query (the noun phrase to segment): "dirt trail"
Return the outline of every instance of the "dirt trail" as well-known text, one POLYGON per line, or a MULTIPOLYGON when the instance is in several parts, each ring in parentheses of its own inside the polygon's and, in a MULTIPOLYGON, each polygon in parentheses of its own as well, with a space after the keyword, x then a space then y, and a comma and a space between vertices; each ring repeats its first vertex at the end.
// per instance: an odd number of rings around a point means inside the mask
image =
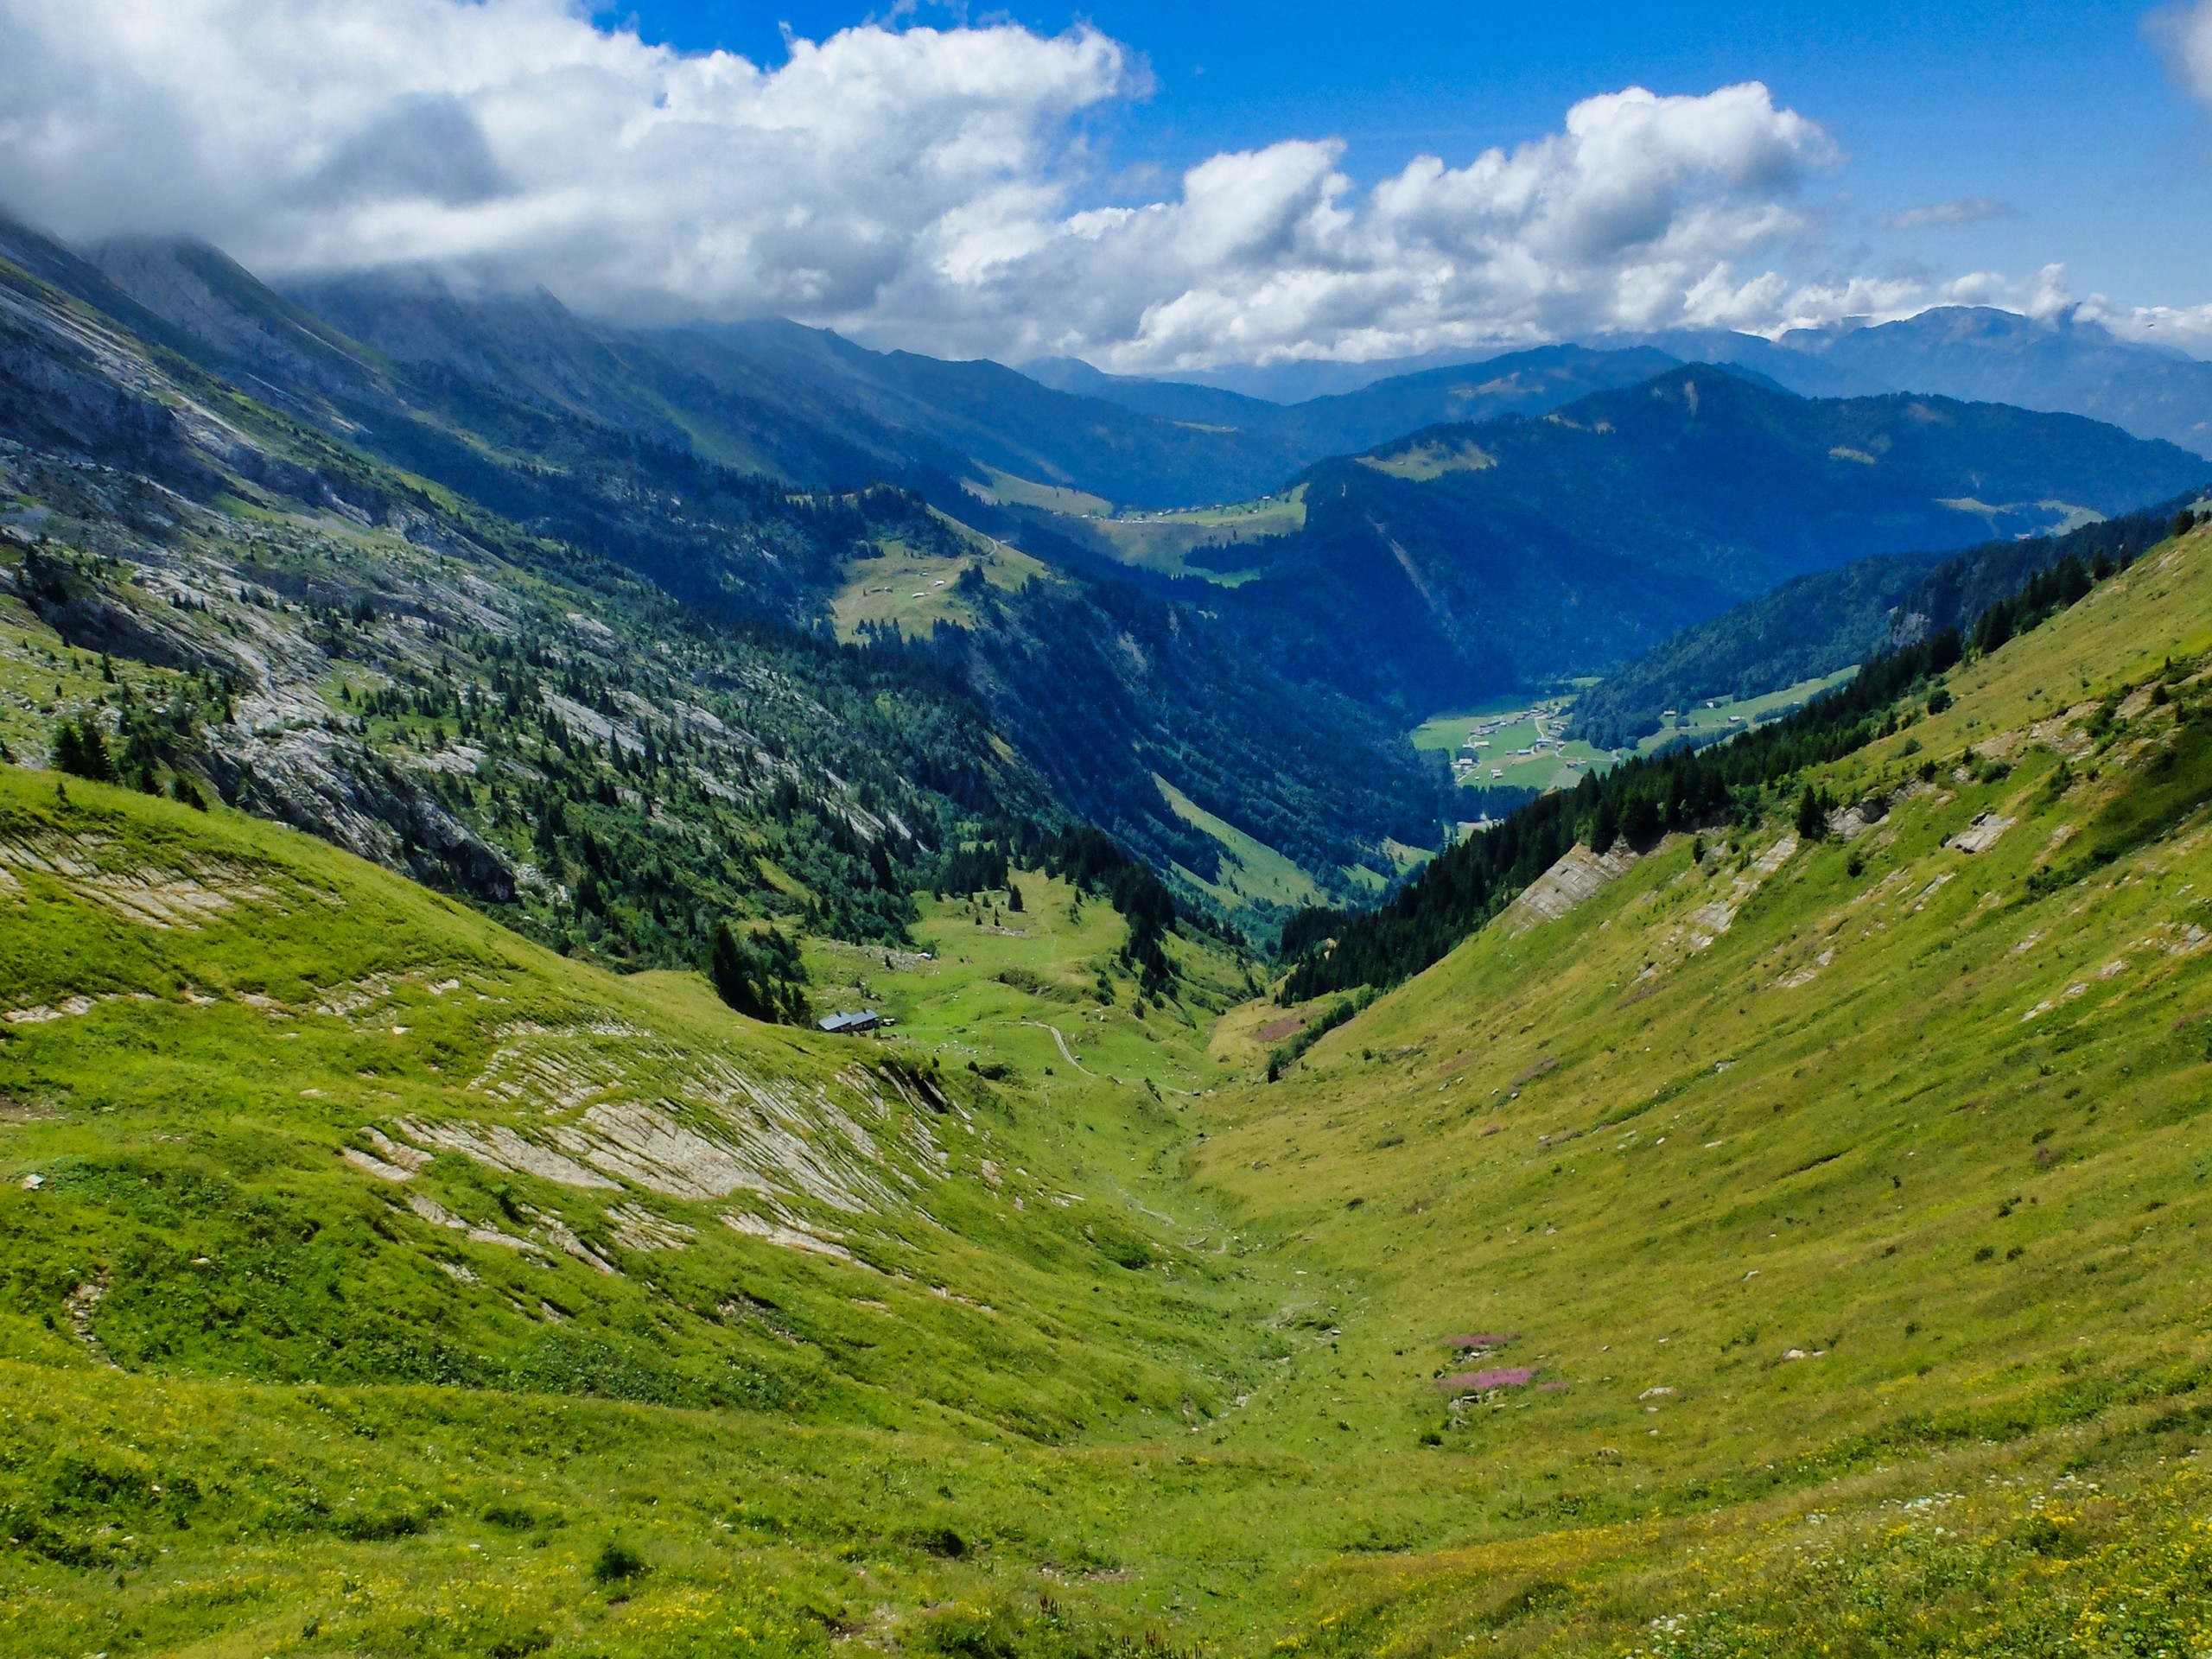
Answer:
POLYGON ((1058 1028, 1045 1022, 1032 1020, 1022 1023, 1048 1031, 1052 1036, 1058 1051, 1065 1061, 1077 1071, 1087 1077, 1096 1076, 1082 1065, 1073 1054, 1064 1035, 1058 1028))

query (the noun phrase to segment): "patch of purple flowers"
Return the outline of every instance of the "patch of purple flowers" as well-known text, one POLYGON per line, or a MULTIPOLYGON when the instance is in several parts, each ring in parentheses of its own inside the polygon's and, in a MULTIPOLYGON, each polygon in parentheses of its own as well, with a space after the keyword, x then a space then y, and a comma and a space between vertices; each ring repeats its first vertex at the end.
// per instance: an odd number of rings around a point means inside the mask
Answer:
POLYGON ((1444 1377, 1439 1380, 1439 1387, 1452 1392, 1473 1391, 1481 1392, 1503 1388, 1521 1388, 1528 1386, 1536 1376, 1537 1368, 1531 1366, 1489 1369, 1444 1377))

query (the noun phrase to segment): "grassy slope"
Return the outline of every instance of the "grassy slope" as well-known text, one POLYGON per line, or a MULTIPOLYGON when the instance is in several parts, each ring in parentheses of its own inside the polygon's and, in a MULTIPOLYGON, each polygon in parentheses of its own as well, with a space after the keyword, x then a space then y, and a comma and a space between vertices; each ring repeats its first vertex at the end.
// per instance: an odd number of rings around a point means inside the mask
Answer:
POLYGON ((1223 847, 1224 866, 1216 882, 1205 882, 1191 872, 1179 868, 1178 874, 1205 891, 1231 914, 1255 906, 1291 908, 1325 901, 1321 892, 1306 873, 1285 855, 1201 808, 1162 778, 1155 778, 1162 794, 1177 815, 1214 838, 1223 847))
POLYGON ((1940 777, 1861 839, 1799 849, 1745 895, 1784 832, 1773 826, 1693 865, 1688 844, 1669 844, 1571 916, 1520 935, 1501 924, 1318 1046, 1293 1079, 1255 1097, 1199 1160, 1206 1185, 1305 1242, 1344 1302, 1341 1402, 1295 1408, 1405 1446, 1426 1427, 1463 1487, 1465 1554, 1338 1572, 1338 1633, 1313 1632, 1322 1649, 1423 1650, 1459 1621, 1501 1622, 1529 1640, 1629 1642, 1646 1620, 1682 1616, 1680 1630, 1644 1633, 1656 1651, 1752 1651, 1783 1631, 1871 1652, 1873 1629, 1917 1650, 2000 1623, 2029 1631, 2021 1650, 2049 1650, 2102 1578, 2138 1570, 2097 1554, 2116 1537, 2152 1562, 2194 1499, 2162 1487, 2198 1444, 2208 1192, 2205 928, 2212 924, 2212 845, 2198 826, 2037 899, 2026 884, 2066 825, 2091 840, 2110 797, 2139 781, 2172 722, 2140 692, 2103 750, 2063 720, 2040 735, 2079 752, 2068 775, 2021 728, 2212 646, 2212 541, 2200 534, 1955 680, 1958 705, 1841 767, 1832 786, 1857 793, 1977 741, 2012 754, 2016 769, 1993 784, 1940 777), (1461 1331, 1515 1337, 1486 1366, 1530 1365, 1558 1390, 1500 1389, 1443 1411, 1444 1336, 1461 1331), (1985 811, 2018 821, 1978 855, 1944 844, 1985 811), (2026 1517, 2038 1490, 2068 1516, 2056 1535, 2026 1517), (1516 1612, 1507 1591, 1516 1575, 1541 1586, 1516 1612), (1711 905, 1739 905, 1726 932, 1711 905))
MULTIPOLYGON (((1201 1011, 1106 1009, 1094 992, 1112 927, 1033 876, 1023 915, 934 905, 921 926, 931 958, 817 948, 817 978, 860 982, 901 1018, 897 1046, 841 1045, 739 1025, 681 979, 614 980, 533 951, 435 899, 283 832, 74 786, 79 817, 140 861, 268 887, 290 914, 241 899, 196 933, 151 931, 16 872, 40 911, 0 909, 10 1007, 118 989, 83 1015, 7 1027, 1 1149, 9 1247, 0 1495, 17 1548, 0 1555, 0 1646, 14 1651, 525 1652, 819 1651, 843 1635, 956 1654, 1091 1652, 1116 1630, 1226 1652, 1923 1652, 2183 1651, 2212 1605, 2196 1459, 2204 1319, 2206 911, 2212 837, 2195 823, 2037 895, 2028 879, 2064 823, 2060 861, 2121 835, 2175 715, 2139 692, 2097 724, 2098 698, 2212 646, 2212 537, 2199 536, 1953 679, 1957 704, 1835 770, 1840 798, 1942 768, 1866 834, 1789 852, 1779 826, 1655 852, 1574 912, 1522 934, 1499 925, 1325 1039, 1278 1085, 1237 1084, 1250 1039, 1205 1058, 1201 1011), (442 1157, 416 1179, 452 1211, 519 1233, 556 1207, 624 1269, 618 1279, 549 1252, 550 1267, 426 1226, 334 1154, 364 1122, 494 1116, 476 1077, 499 1019, 560 1027, 590 1008, 657 1034, 674 1058, 711 1048, 762 1074, 829 1079, 843 1056, 940 1053, 978 1133, 945 1130, 955 1172, 915 1202, 857 1218, 790 1209, 913 1281, 740 1237, 709 1204, 624 1195, 696 1230, 688 1252, 624 1255, 578 1195, 442 1157), (408 1340, 518 1356, 589 1337, 664 1380, 624 1400, 410 1382, 305 1382, 334 1360, 268 1325, 343 1334, 356 1306, 408 1340), (308 988, 383 973, 392 998, 342 1019, 308 1013, 308 988), (1564 1389, 1439 1389, 1439 1373, 1518 1363, 1564 1389), (791 1390, 768 1409, 711 1405, 706 1385, 739 1369, 791 1390), (587 1564, 618 1533, 652 1564, 641 1580, 594 1586, 587 1564), (543 1327, 505 1296, 555 1282, 572 1323, 543 1327), (1945 844, 1985 811, 2017 821, 1980 854, 1945 844), (1972 743, 2012 753, 2000 780, 1954 775, 1972 743), (1509 1334, 1492 1358, 1455 1362, 1446 1336, 1509 1334), (135 1371, 106 1370, 73 1332, 76 1319, 135 1371)), ((5 774, 10 830, 55 812, 49 780, 5 774)))
POLYGON ((1232 547, 1295 533, 1306 520, 1305 488, 1300 486, 1281 494, 1224 505, 1152 512, 1131 510, 1117 514, 1004 494, 1001 498, 1052 510, 1052 527, 1077 543, 1127 564, 1172 576, 1197 577, 1233 588, 1251 579, 1251 571, 1191 561, 1191 555, 1204 549, 1232 547))
MULTIPOLYGON (((1459 756, 1475 722, 1527 709, 1540 710, 1547 718, 1519 720, 1491 734, 1476 765, 1454 772, 1462 787, 1573 788, 1586 768, 1609 769, 1614 753, 1577 738, 1531 756, 1516 753, 1542 736, 1556 740, 1572 726, 1575 698, 1561 697, 1531 702, 1526 698, 1493 699, 1470 711, 1433 715, 1408 734, 1414 747, 1459 756)), ((1851 678, 1856 666, 1820 678, 1809 679, 1756 699, 1711 698, 1679 711, 1680 720, 1635 744, 1635 752, 1649 754, 1684 738, 1711 739, 1736 722, 1751 730, 1851 678)))
MULTIPOLYGON (((988 1568, 933 1567, 939 1531, 1040 1528, 1024 1547, 1084 1562, 1090 1535, 1014 1520, 999 1474, 982 1510, 936 1496, 963 1459, 1103 1432, 1141 1437, 1224 1410, 1267 1344, 1230 1257, 1193 1251, 1204 1220, 1149 1173, 1176 1115, 1135 1073, 1198 1082, 1190 1017, 1172 1006, 1077 1051, 1130 1074, 1127 1085, 1073 1075, 1042 1100, 951 1069, 944 1111, 883 1065, 902 1050, 763 1028, 730 1016, 688 975, 618 979, 540 951, 457 906, 297 835, 223 811, 207 817, 116 790, 0 772, 0 969, 1 1230, 7 1236, 0 1497, 11 1537, 0 1649, 27 1652, 181 1643, 250 1628, 264 1645, 318 1618, 342 1651, 396 1643, 455 1595, 449 1563, 504 1537, 497 1604, 456 1652, 550 1636, 654 1647, 652 1632, 793 1589, 855 1535, 897 1553, 925 1579, 884 1592, 900 1613, 988 1568), (510 1130, 545 1147, 629 1103, 664 1120, 616 1187, 582 1188, 448 1154, 404 1184, 371 1174, 340 1153, 393 1154, 365 1129, 435 1148, 437 1126, 510 1130), (567 1594, 611 1528, 665 1544, 670 1559, 620 1614, 567 1594), (792 1526, 808 1541, 779 1568, 739 1568, 740 1545, 792 1526), (767 1178, 715 1198, 711 1141, 767 1178), (794 1498, 815 1465, 836 1470, 836 1506, 794 1498), (734 1213, 781 1231, 788 1249, 724 1223, 734 1213)), ((1119 944, 1118 918, 1088 905, 1082 944, 1103 957, 1119 944)))
POLYGON ((944 520, 961 545, 957 556, 917 549, 894 539, 873 544, 868 556, 852 560, 844 569, 844 582, 830 606, 839 639, 850 642, 860 638, 863 626, 890 626, 912 637, 926 637, 938 623, 971 627, 976 625, 976 611, 954 584, 970 564, 979 569, 985 582, 1003 591, 1017 588, 1028 580, 1047 576, 1045 565, 1004 543, 944 520))

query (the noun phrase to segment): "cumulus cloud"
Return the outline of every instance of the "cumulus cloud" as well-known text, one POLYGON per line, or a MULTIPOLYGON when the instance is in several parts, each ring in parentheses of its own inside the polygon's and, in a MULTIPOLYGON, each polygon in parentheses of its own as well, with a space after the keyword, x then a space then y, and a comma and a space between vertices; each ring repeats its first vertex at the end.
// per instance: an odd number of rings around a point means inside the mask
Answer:
POLYGON ((545 283, 586 308, 633 312, 861 311, 918 257, 959 267, 1009 251, 1005 229, 1049 214, 1071 117, 1128 90, 1131 65, 1122 47, 1089 29, 1046 39, 1019 30, 850 30, 818 45, 798 40, 773 73, 730 54, 682 55, 593 25, 563 0, 92 0, 61 8, 40 0, 0 0, 0 179, 14 209, 78 239, 132 231, 194 232, 275 273, 431 262, 545 283))
POLYGON ((1102 193, 1087 118, 1145 90, 1139 60, 1094 28, 1046 37, 1020 28, 857 28, 790 49, 773 68, 726 53, 683 54, 596 25, 574 0, 0 0, 0 194, 12 211, 79 242, 124 232, 193 232, 271 276, 426 264, 497 283, 542 283, 580 309, 635 319, 786 314, 925 350, 1013 358, 1065 352, 1128 370, 1308 355, 1363 358, 1484 341, 1692 326, 1774 327, 1907 304, 1897 283, 1794 283, 1769 262, 1819 227, 1805 186, 1839 159, 1827 135, 1753 82, 1690 97, 1629 89, 1576 104, 1560 131, 1455 166, 1423 156, 1366 191, 1354 188, 1336 141, 1289 141, 1205 159, 1159 200, 1117 202, 1102 193))
POLYGON ((1976 197, 1911 207, 1880 216, 1878 222, 1884 229, 1912 229, 1965 225, 1991 219, 2018 216, 2012 205, 1989 197, 1976 197))

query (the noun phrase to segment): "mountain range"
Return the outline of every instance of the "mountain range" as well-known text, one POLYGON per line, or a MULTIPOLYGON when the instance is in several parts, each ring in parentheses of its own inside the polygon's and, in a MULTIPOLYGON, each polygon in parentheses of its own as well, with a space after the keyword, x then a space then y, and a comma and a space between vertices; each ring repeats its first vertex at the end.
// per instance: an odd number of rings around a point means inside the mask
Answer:
MULTIPOLYGON (((2185 1653, 2208 1619, 2202 1235, 2212 1009, 2212 531, 2195 522, 2060 601, 2036 627, 1936 653, 1751 746, 1724 800, 1650 787, 1727 774, 1728 750, 1624 773, 1640 828, 1545 806, 1556 852, 1507 887, 1462 893, 1453 936, 1411 974, 1302 1001, 1187 914, 1149 931, 1167 973, 1128 965, 1147 912, 1079 832, 1047 849, 1005 824, 962 849, 982 885, 899 865, 899 938, 839 938, 786 911, 781 937, 804 993, 879 1022, 831 1035, 751 1019, 695 970, 612 972, 587 933, 542 942, 340 848, 178 788, 204 758, 177 749, 144 757, 168 798, 85 776, 86 742, 186 706, 192 731, 226 721, 213 661, 101 663, 43 620, 125 606, 186 640, 311 666, 418 777, 468 748, 594 785, 541 856, 616 915, 690 838, 779 856, 772 816, 708 816, 755 786, 817 802, 858 836, 872 772, 849 798, 808 752, 834 730, 738 740, 798 683, 374 473, 318 506, 235 474, 229 505, 194 505, 111 464, 3 451, 9 469, 0 710, 11 744, 66 726, 73 771, 0 766, 0 1646, 22 1652, 829 1656, 861 1645, 936 1658, 2185 1653), (421 605, 370 616, 337 599, 411 571, 421 605), (647 854, 620 817, 622 795, 653 797, 670 839, 647 854), (400 493, 408 536, 359 512, 371 476, 400 493)), ((228 418, 269 460, 284 429, 176 370, 188 424, 228 418)), ((1454 849, 1453 878, 1521 831, 1510 823, 1454 849)))
MULTIPOLYGON (((1287 409, 1201 388, 1130 385, 1062 364, 1065 391, 999 365, 878 353, 787 322, 628 330, 575 316, 548 295, 467 294, 421 274, 300 282, 281 295, 205 244, 139 240, 76 253, 15 226, 0 232, 20 327, 6 356, 11 436, 101 457, 212 504, 238 480, 295 504, 336 501, 382 523, 417 480, 518 536, 604 562, 715 628, 804 644, 799 658, 958 702, 999 734, 1035 789, 1150 861, 1200 908, 1225 907, 1261 931, 1311 897, 1345 901, 1391 881, 1440 842, 1454 805, 1441 765, 1402 736, 1422 715, 1470 697, 1597 671, 1793 577, 1886 550, 1936 553, 1999 534, 2037 533, 2176 495, 2202 480, 2194 455, 2077 418, 1924 397, 1807 399, 1754 366, 1682 365, 1656 348, 1542 347, 1468 370, 1437 368, 1287 409)), ((496 823, 463 820, 488 845, 496 823)))
POLYGON ((1293 675, 1415 718, 1459 696, 1596 671, 1790 578, 1874 554, 1959 548, 2001 534, 2034 534, 2172 496, 2202 481, 2208 463, 2173 445, 2137 440, 2084 419, 1916 396, 1812 401, 1702 365, 1673 371, 1638 385, 1592 394, 1543 416, 1427 429, 1361 455, 1324 462, 1300 476, 1305 522, 1294 531, 1216 555, 1248 579, 1210 601, 1293 675))
MULTIPOLYGON (((2124 339, 2075 310, 2040 318, 1988 307, 1939 307, 1897 321, 1789 330, 1774 338, 1723 330, 1681 330, 1579 350, 1592 359, 1657 351, 1676 360, 1737 364, 1806 397, 1852 397, 1913 391, 2090 416, 2144 437, 2164 439, 2201 454, 2212 454, 2212 365, 2174 349, 2124 339)), ((1107 375, 1072 359, 1048 359, 1024 365, 1039 381, 1137 409, 1260 431, 1333 408, 1353 408, 1363 392, 1385 401, 1400 394, 1383 388, 1440 384, 1474 391, 1488 364, 1505 367, 1557 351, 1541 347, 1535 353, 1476 350, 1372 362, 1296 361, 1167 379, 1107 375)), ((1440 410, 1429 420, 1468 418, 1440 410)))

